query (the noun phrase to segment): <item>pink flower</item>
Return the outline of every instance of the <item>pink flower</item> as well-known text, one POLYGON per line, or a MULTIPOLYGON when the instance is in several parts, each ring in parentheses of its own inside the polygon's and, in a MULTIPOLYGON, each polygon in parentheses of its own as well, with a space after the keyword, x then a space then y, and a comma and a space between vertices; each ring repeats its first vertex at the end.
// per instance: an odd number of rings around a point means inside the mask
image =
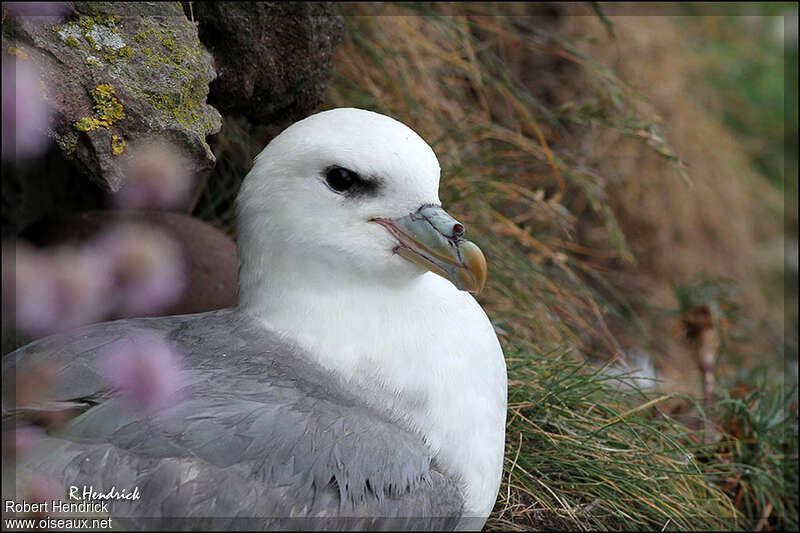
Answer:
POLYGON ((39 475, 33 475, 22 480, 21 484, 23 494, 22 499, 30 504, 48 502, 47 511, 32 513, 24 513, 30 516, 46 516, 55 514, 50 503, 54 500, 64 499, 66 493, 63 486, 55 480, 50 478, 39 475))
POLYGON ((43 23, 54 24, 58 23, 70 10, 69 6, 63 2, 4 2, 3 5, 8 15, 16 17, 44 17, 43 23))
POLYGON ((97 321, 107 312, 106 296, 111 280, 101 262, 77 249, 65 246, 54 250, 42 251, 23 244, 13 248, 5 247, 3 251, 3 304, 6 311, 13 309, 17 327, 20 331, 35 336, 47 335, 97 321))
POLYGON ((142 336, 123 339, 111 344, 104 351, 102 358, 104 373, 115 392, 135 408, 147 410, 162 408, 168 405, 180 387, 180 376, 181 366, 178 357, 163 340, 148 336, 142 336))
POLYGON ((140 316, 166 309, 179 298, 185 286, 180 246, 160 232, 145 226, 123 225, 113 227, 83 248, 64 246, 51 250, 40 250, 24 244, 3 247, 3 311, 12 313, 16 320, 16 328, 23 333, 38 337, 99 321, 115 310, 127 316, 140 316))
POLYGON ((180 247, 171 239, 159 231, 143 225, 127 224, 113 227, 90 244, 89 249, 101 259, 108 273, 113 277, 114 291, 112 296, 114 308, 128 316, 140 316, 163 310, 175 302, 181 295, 185 285, 185 281, 180 247))
POLYGON ((165 209, 181 207, 188 201, 194 182, 190 163, 173 148, 164 143, 150 143, 138 148, 133 154, 126 173, 126 180, 123 186, 113 197, 115 203, 121 207, 130 208, 148 208, 165 209))
POLYGON ((2 157, 8 159, 32 157, 41 154, 46 148, 49 142, 46 132, 51 123, 51 110, 42 98, 38 75, 30 61, 18 60, 4 54, 2 60, 2 157))
POLYGON ((10 448, 6 451, 11 451, 18 457, 24 454, 31 449, 42 436, 45 432, 38 427, 23 421, 17 421, 13 429, 6 430, 10 433, 10 438, 4 438, 4 445, 10 448))

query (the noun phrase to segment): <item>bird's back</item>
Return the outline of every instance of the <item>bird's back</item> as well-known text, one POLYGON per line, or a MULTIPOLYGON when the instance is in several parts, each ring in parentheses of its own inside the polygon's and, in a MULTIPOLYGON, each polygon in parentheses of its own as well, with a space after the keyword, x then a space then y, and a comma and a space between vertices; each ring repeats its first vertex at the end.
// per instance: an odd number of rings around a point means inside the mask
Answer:
POLYGON ((463 507, 462 495, 454 483, 431 466, 431 457, 421 438, 364 406, 339 379, 310 362, 303 352, 256 324, 250 317, 235 310, 149 319, 129 319, 89 326, 72 333, 35 341, 3 359, 3 418, 35 419, 45 412, 65 411, 72 417, 62 428, 40 439, 35 447, 19 457, 17 475, 42 475, 66 486, 91 487, 98 492, 138 488, 139 499, 112 501, 109 513, 125 527, 150 528, 324 529, 379 528, 441 529, 456 526, 463 507), (182 354, 182 369, 177 391, 165 407, 155 410, 141 409, 113 393, 103 369, 105 348, 115 341, 144 334, 161 338, 182 354), (22 404, 25 390, 14 391, 14 379, 38 368, 47 367, 53 378, 47 401, 38 405, 22 404))

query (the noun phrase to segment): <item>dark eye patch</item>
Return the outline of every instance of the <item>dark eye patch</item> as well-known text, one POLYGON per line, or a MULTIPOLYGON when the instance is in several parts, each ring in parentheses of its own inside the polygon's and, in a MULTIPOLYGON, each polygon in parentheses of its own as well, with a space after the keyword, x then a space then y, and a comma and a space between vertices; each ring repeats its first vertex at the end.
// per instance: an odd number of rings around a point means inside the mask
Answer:
POLYGON ((358 173, 343 167, 335 165, 325 169, 324 176, 326 183, 330 189, 337 193, 350 197, 375 196, 380 188, 380 182, 376 179, 368 179, 361 176, 358 173))

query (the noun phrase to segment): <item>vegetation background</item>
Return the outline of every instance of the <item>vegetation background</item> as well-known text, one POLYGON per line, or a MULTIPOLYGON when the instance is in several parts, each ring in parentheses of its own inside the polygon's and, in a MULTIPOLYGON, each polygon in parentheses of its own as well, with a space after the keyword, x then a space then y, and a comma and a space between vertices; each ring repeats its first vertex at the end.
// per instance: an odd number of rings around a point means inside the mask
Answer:
MULTIPOLYGON (((797 6, 792 3, 722 4, 621 4, 587 3, 338 3, 347 31, 337 47, 322 108, 348 106, 376 110, 408 124, 432 145, 442 165, 441 201, 463 223, 490 263, 489 283, 478 299, 493 322, 506 355, 510 379, 505 466, 501 489, 487 528, 509 530, 544 529, 798 529, 797 308, 798 277, 797 6)), ((56 311, 44 330, 64 320, 97 319, 105 306, 138 305, 140 294, 175 296, 177 259, 154 234, 115 232, 98 247, 60 248, 38 253, 20 246, 15 257, 17 295, 33 294, 27 313, 36 323, 64 302, 62 318, 56 311), (90 261, 95 253, 111 262, 90 261)), ((218 163, 190 200, 173 206, 213 224, 235 239, 234 198, 254 159, 280 126, 257 126, 228 108, 221 133, 208 138, 218 163)), ((136 201, 180 196, 181 166, 167 152, 138 160, 128 179, 136 201)), ((41 101, 34 76, 25 90, 24 76, 4 86, 4 131, 24 132, 41 101)), ((13 183, 50 188, 68 167, 52 141, 48 150, 59 158, 33 158, 13 183)), ((71 207, 125 205, 118 193, 108 205, 82 176, 66 197, 79 201, 71 207)), ((133 366, 120 378, 147 380, 172 368, 167 349, 160 364, 141 374, 133 366)), ((58 2, 38 6, 93 28, 94 20, 58 2)), ((199 12, 195 2, 167 5, 187 28, 199 12)), ((4 159, 4 206, 23 206, 5 172, 12 161, 4 159)), ((45 395, 50 378, 36 375, 19 389, 45 395)), ((14 446, 32 442, 38 427, 14 427, 14 446)), ((219 234, 212 250, 228 246, 229 271, 235 273, 233 242, 219 234)), ((10 46, 3 58, 20 57, 8 69, 25 66, 24 49, 10 46)), ((4 276, 4 307, 24 301, 6 289, 4 276)), ((35 4, 3 4, 24 12, 35 4)), ((302 71, 299 60, 281 62, 302 71)), ((47 125, 53 118, 43 112, 38 120, 47 125)), ((43 422, 51 430, 61 422, 43 422)))
MULTIPOLYGON (((479 298, 498 331, 509 365, 509 408, 505 473, 489 529, 798 529, 797 321, 797 6, 787 3, 658 5, 570 4, 338 4, 347 25, 346 39, 337 47, 324 107, 353 106, 389 114, 414 128, 435 148, 442 166, 441 200, 467 227, 490 261, 489 287, 479 298)), ((194 213, 235 236, 232 201, 253 158, 275 132, 251 126, 245 118, 226 116, 222 132, 211 142, 219 163, 194 213)))

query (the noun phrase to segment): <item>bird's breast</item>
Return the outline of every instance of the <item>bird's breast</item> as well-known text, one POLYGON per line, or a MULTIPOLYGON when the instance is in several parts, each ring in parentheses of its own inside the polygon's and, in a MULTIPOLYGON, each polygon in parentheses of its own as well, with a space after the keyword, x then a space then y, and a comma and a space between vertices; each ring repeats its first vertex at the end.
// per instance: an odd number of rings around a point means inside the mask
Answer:
POLYGON ((313 305, 284 297, 280 316, 264 317, 267 324, 300 345, 321 365, 348 383, 362 401, 421 436, 430 450, 438 468, 457 482, 464 489, 466 507, 473 513, 488 515, 496 497, 502 470, 506 404, 506 372, 503 354, 491 324, 482 309, 470 295, 457 289, 432 273, 410 291, 370 291, 363 287, 337 294, 315 293, 313 305))

